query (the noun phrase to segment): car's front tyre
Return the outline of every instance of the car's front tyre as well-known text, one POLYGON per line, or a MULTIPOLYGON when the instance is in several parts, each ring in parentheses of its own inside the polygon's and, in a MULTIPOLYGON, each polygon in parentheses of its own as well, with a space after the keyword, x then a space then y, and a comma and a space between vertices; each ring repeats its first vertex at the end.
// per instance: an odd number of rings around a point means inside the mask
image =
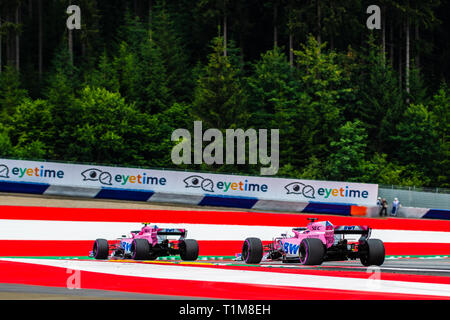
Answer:
POLYGON ((107 240, 105 239, 96 239, 93 246, 93 251, 92 253, 94 258, 100 260, 104 260, 108 258, 109 252, 109 245, 107 240))
POLYGON ((149 242, 145 239, 134 239, 132 243, 131 244, 131 249, 130 247, 131 255, 132 259, 137 260, 145 260, 149 259, 150 255, 150 246, 149 242))
POLYGON ((243 244, 242 251, 241 255, 244 262, 248 264, 257 264, 261 262, 263 255, 263 248, 262 241, 258 238, 247 238, 244 242, 243 244))
POLYGON ((304 265, 321 265, 323 261, 325 253, 325 247, 320 239, 310 238, 306 238, 301 241, 299 251, 299 256, 300 262, 304 265))

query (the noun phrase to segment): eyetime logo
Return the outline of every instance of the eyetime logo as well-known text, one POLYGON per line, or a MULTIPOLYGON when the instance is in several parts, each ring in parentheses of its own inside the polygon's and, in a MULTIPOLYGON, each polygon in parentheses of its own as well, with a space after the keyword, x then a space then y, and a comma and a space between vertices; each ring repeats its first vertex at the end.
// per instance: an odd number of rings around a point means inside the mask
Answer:
POLYGON ((286 191, 287 189, 287 194, 298 194, 302 195, 307 198, 315 198, 315 191, 313 187, 309 185, 306 185, 302 183, 298 182, 294 182, 285 186, 286 191))
POLYGON ((45 168, 44 165, 32 168, 23 167, 13 167, 10 171, 7 165, 1 164, 0 167, 0 178, 11 178, 10 175, 20 178, 35 177, 47 178, 58 179, 64 179, 64 170, 56 170, 45 168))
POLYGON ((149 185, 160 185, 164 186, 167 182, 166 178, 162 177, 159 178, 147 175, 145 172, 141 174, 133 175, 117 174, 113 176, 111 173, 95 168, 91 168, 81 172, 81 176, 83 177, 83 181, 97 181, 104 185, 113 185, 113 183, 121 185, 131 184, 134 185, 138 184, 149 185))
POLYGON ((112 177, 110 173, 108 172, 102 172, 102 171, 98 169, 92 168, 93 169, 88 169, 82 172, 81 174, 83 177, 83 181, 98 181, 103 184, 108 185, 112 185, 112 177))
POLYGON ((210 192, 214 192, 213 187, 214 189, 214 184, 212 180, 210 179, 206 179, 198 175, 194 175, 188 177, 183 180, 185 184, 185 188, 200 188, 205 191, 210 192))
POLYGON ((341 187, 329 188, 325 188, 321 187, 317 189, 317 194, 313 186, 304 184, 300 182, 294 182, 285 186, 286 191, 287 189, 287 194, 295 194, 304 196, 305 198, 309 198, 313 199, 317 196, 325 199, 340 198, 368 198, 369 194, 368 190, 358 190, 350 189, 349 186, 341 187))
POLYGON ((3 178, 9 178, 9 169, 6 165, 2 164, 0 166, 0 177, 3 178))
POLYGON ((251 183, 246 179, 243 181, 217 181, 215 184, 210 178, 205 178, 199 175, 193 175, 188 177, 183 180, 185 184, 185 188, 200 188, 204 191, 209 192, 214 192, 214 188, 215 189, 222 192, 229 192, 233 191, 242 192, 267 192, 269 187, 265 184, 251 183))

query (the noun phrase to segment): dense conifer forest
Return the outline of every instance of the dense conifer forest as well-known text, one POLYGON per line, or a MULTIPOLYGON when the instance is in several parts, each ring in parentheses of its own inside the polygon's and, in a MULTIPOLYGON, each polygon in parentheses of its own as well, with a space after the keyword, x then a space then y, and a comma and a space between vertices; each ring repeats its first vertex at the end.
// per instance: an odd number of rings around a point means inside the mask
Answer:
POLYGON ((325 180, 338 180, 427 187, 450 187, 450 21, 450 2, 442 0, 365 1, 361 0, 131 0, 0 0, 0 157, 209 171, 258 175, 260 165, 175 165, 171 160, 171 133, 178 128, 192 129, 194 121, 201 120, 204 128, 279 129, 280 136, 278 176, 325 180), (378 5, 381 10, 381 29, 367 28, 369 5, 378 5), (69 5, 80 7, 81 26, 72 30, 67 27, 69 5))

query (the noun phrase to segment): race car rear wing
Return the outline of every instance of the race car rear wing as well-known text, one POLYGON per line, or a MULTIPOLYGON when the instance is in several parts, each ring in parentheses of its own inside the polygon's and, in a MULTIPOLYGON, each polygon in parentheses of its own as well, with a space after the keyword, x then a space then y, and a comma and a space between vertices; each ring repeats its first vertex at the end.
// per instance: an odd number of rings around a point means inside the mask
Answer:
POLYGON ((157 230, 157 235, 165 235, 180 236, 184 236, 187 234, 187 230, 185 229, 174 229, 162 228, 157 230))
POLYGON ((334 230, 334 234, 354 234, 369 235, 371 230, 372 229, 367 226, 336 226, 334 230))

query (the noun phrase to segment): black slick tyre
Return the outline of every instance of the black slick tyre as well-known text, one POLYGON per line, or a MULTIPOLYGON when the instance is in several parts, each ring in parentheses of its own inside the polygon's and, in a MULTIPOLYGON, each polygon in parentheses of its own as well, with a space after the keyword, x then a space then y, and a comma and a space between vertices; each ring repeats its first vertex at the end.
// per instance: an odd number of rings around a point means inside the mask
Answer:
POLYGON ((132 243, 131 244, 131 248, 130 248, 132 259, 137 260, 144 260, 149 259, 150 255, 150 246, 149 242, 145 239, 134 239, 132 243))
POLYGON ((365 243, 361 245, 362 252, 360 258, 361 263, 365 266, 375 265, 379 266, 383 264, 385 259, 385 249, 384 245, 382 241, 378 239, 368 239, 365 243))
POLYGON ((310 238, 306 238, 301 241, 299 251, 299 256, 300 262, 304 265, 321 265, 325 254, 325 249, 323 244, 320 239, 310 238))
POLYGON ((244 262, 248 264, 257 264, 261 262, 263 255, 263 248, 262 241, 258 238, 247 238, 244 242, 243 244, 242 251, 241 255, 244 262))
POLYGON ((96 239, 93 246, 93 255, 95 259, 102 260, 107 259, 109 254, 109 248, 108 241, 105 239, 96 239))
POLYGON ((199 253, 199 246, 197 241, 193 239, 185 239, 184 241, 180 241, 179 246, 180 254, 180 258, 185 261, 193 261, 197 260, 199 253))

